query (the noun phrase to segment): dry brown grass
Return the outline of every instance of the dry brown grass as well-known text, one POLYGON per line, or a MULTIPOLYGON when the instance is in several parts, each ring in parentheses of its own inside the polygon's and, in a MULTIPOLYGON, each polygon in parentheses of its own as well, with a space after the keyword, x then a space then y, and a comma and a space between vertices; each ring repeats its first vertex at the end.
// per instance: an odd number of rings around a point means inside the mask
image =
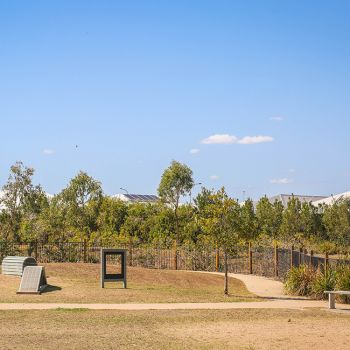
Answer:
POLYGON ((154 270, 139 268, 128 268, 128 289, 122 289, 121 283, 107 283, 105 290, 99 287, 99 264, 61 263, 44 265, 50 286, 49 290, 41 295, 16 295, 20 281, 19 277, 0 275, 0 302, 55 302, 78 303, 154 303, 177 302, 211 302, 252 300, 253 295, 248 292, 244 284, 238 280, 230 278, 230 290, 232 294, 228 297, 223 296, 223 276, 179 271, 159 270, 154 270))
POLYGON ((148 311, 119 311, 65 310, 61 310, 31 311, 0 311, 0 349, 7 349, 107 349, 165 349, 257 349, 261 350, 330 349, 344 350, 350 348, 350 315, 317 310, 300 311, 276 310, 244 310, 148 311))

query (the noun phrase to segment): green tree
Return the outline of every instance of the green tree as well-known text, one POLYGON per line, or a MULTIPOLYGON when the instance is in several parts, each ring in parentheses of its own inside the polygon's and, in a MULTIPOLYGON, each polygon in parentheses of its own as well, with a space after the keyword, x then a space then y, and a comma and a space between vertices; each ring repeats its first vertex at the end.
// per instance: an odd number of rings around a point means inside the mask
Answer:
POLYGON ((210 190, 206 188, 204 187, 205 186, 201 187, 201 190, 194 199, 195 208, 196 208, 199 213, 203 211, 204 211, 205 207, 211 202, 211 197, 213 193, 213 190, 210 190))
POLYGON ((36 233, 36 239, 43 243, 52 242, 65 242, 70 240, 75 234, 70 232, 70 228, 67 222, 66 217, 66 205, 62 205, 62 201, 58 195, 56 195, 49 201, 49 205, 45 208, 42 211, 34 224, 35 225, 34 230, 36 233))
POLYGON ((102 203, 103 194, 100 182, 97 181, 84 172, 79 172, 77 176, 71 180, 68 186, 59 194, 57 199, 59 203, 63 207, 66 223, 75 233, 78 239, 89 239, 92 232, 96 231, 97 227, 97 219, 99 214, 99 210, 102 203))
POLYGON ((173 243, 175 238, 173 233, 176 231, 174 213, 172 209, 160 202, 156 207, 152 221, 153 223, 150 234, 150 239, 154 244, 158 244, 163 245, 170 248, 173 243))
POLYGON ((34 174, 34 168, 25 167, 22 162, 16 162, 12 167, 11 165, 10 174, 7 183, 2 187, 3 195, 0 201, 1 206, 3 207, 2 214, 2 219, 3 223, 1 231, 2 231, 2 236, 5 240, 10 239, 19 240, 23 238, 28 234, 28 230, 23 229, 26 225, 24 225, 24 221, 30 222, 36 220, 36 218, 40 213, 48 204, 48 200, 40 185, 34 186, 32 182, 32 178, 34 174), (21 233, 24 234, 21 238, 21 233), (22 233, 21 230, 21 224, 22 225, 22 233))
POLYGON ((299 199, 292 196, 288 203, 288 204, 283 213, 283 217, 281 227, 281 233, 285 241, 299 244, 303 243, 302 227, 301 212, 301 203, 299 199))
POLYGON ((300 221, 301 227, 302 235, 304 239, 310 242, 314 241, 315 239, 319 239, 324 237, 324 227, 322 221, 322 213, 319 208, 314 206, 312 203, 307 203, 302 203, 300 215, 301 223, 300 221))
POLYGON ((246 239, 250 241, 254 240, 257 236, 258 232, 258 221, 256 216, 255 213, 253 201, 249 199, 244 202, 244 203, 241 208, 240 213, 241 227, 242 235, 246 239))
POLYGON ((323 217, 323 222, 326 228, 328 234, 329 240, 335 243, 339 248, 343 250, 347 250, 350 245, 350 201, 346 200, 340 200, 331 205, 326 205, 323 210, 324 210, 323 217))
POLYGON ((125 220, 127 216, 128 208, 126 204, 123 201, 109 197, 103 197, 98 216, 97 221, 97 234, 96 238, 104 241, 106 240, 110 241, 117 237, 120 233, 125 220))
POLYGON ((186 165, 176 161, 173 161, 169 167, 165 170, 162 176, 161 181, 158 188, 158 192, 159 196, 163 202, 167 204, 173 209, 175 221, 175 230, 174 234, 176 238, 176 242, 179 243, 180 239, 178 210, 181 197, 185 195, 189 194, 194 185, 193 176, 192 170, 186 165))
POLYGON ((283 213, 284 209, 282 203, 279 201, 275 201, 274 203, 270 203, 270 202, 266 196, 263 196, 259 201, 256 206, 256 214, 258 229, 260 234, 270 237, 275 241, 278 237, 283 217, 283 213))
POLYGON ((224 251, 224 271, 225 275, 224 284, 224 294, 228 296, 228 253, 234 251, 238 242, 242 235, 240 212, 240 206, 236 201, 228 197, 224 188, 222 188, 210 196, 209 203, 205 207, 204 212, 201 218, 201 224, 202 228, 211 239, 213 243, 224 251))
POLYGON ((139 203, 133 203, 128 206, 128 210, 126 218, 121 228, 121 234, 126 238, 128 242, 144 243, 148 243, 151 239, 150 234, 152 230, 153 222, 153 218, 155 217, 156 207, 151 204, 139 203))

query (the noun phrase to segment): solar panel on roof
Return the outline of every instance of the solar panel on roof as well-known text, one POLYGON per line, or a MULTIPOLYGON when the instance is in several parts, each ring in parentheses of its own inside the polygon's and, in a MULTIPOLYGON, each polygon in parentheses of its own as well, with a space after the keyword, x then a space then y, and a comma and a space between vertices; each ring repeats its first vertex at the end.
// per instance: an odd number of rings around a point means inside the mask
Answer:
POLYGON ((124 198, 131 202, 154 202, 158 201, 158 197, 155 195, 151 195, 133 194, 123 194, 124 198))

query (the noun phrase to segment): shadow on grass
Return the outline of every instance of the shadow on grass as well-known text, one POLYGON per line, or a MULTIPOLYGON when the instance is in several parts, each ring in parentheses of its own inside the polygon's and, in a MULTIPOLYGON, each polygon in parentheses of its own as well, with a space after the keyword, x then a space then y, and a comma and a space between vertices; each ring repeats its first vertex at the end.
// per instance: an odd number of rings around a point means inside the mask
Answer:
POLYGON ((283 296, 279 297, 257 296, 258 299, 267 300, 291 300, 314 301, 318 299, 313 299, 308 297, 298 296, 283 296))
POLYGON ((58 291, 62 290, 62 288, 58 286, 48 285, 47 285, 45 289, 42 292, 42 294, 50 293, 51 292, 58 291))
POLYGON ((277 300, 298 300, 309 301, 313 301, 316 299, 306 298, 308 297, 288 296, 275 297, 263 296, 252 295, 244 296, 246 295, 229 294, 229 297, 233 297, 245 299, 250 299, 258 301, 277 300))

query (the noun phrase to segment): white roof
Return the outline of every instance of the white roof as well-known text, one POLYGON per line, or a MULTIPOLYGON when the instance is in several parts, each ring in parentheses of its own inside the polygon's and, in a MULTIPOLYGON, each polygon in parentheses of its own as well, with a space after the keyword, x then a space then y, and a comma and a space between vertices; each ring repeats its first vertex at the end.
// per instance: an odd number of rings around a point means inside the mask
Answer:
POLYGON ((332 205, 337 201, 344 199, 350 198, 350 191, 346 191, 348 192, 345 192, 322 199, 321 200, 313 201, 312 204, 316 206, 321 205, 332 205))

